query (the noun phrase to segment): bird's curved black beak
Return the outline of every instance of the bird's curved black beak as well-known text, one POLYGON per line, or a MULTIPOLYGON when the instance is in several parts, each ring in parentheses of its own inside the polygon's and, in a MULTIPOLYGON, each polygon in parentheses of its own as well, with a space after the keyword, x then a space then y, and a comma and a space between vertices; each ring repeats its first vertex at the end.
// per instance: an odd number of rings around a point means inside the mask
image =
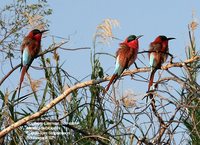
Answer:
POLYGON ((50 31, 48 30, 42 30, 39 32, 43 33, 47 31, 50 31))
POLYGON ((170 40, 175 39, 177 38, 167 38, 167 40, 170 40))
POLYGON ((144 35, 140 35, 135 38, 138 39, 144 35))

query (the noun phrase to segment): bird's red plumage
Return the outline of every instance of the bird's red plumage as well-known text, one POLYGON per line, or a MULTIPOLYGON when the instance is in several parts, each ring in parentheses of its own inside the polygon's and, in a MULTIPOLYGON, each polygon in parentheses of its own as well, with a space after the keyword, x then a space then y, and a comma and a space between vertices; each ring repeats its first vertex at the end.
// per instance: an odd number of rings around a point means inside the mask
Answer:
POLYGON ((113 74, 113 75, 110 80, 106 88, 104 93, 105 93, 109 90, 110 86, 113 82, 115 82, 118 77, 118 75, 117 74, 113 74))
POLYGON ((21 53, 22 57, 25 49, 25 48, 29 50, 27 51, 26 49, 26 52, 28 52, 28 55, 31 59, 26 59, 25 63, 27 64, 23 64, 24 60, 23 62, 23 56, 22 59, 22 68, 20 80, 18 96, 19 98, 21 86, 24 79, 25 74, 29 68, 29 67, 34 59, 38 54, 40 52, 41 44, 42 33, 48 30, 39 31, 41 30, 39 30, 35 29, 30 32, 29 33, 24 39, 21 46, 21 53), (28 60, 28 63, 27 61, 28 60))
POLYGON ((106 88, 104 93, 108 91, 111 84, 116 82, 117 78, 118 79, 125 69, 129 68, 135 61, 137 57, 138 50, 139 44, 138 45, 138 40, 141 36, 138 37, 138 39, 135 35, 134 38, 130 40, 128 39, 130 36, 127 38, 126 38, 124 42, 120 43, 120 46, 116 53, 117 62, 116 63, 116 67, 119 67, 119 65, 121 69, 117 70, 121 72, 114 73, 106 88))
POLYGON ((18 97, 19 97, 22 83, 24 79, 25 74, 27 70, 27 67, 25 66, 23 66, 21 72, 20 81, 19 86, 18 90, 19 88, 18 93, 18 97))
POLYGON ((158 68, 159 69, 160 69, 162 65, 167 59, 169 51, 168 45, 168 41, 172 39, 175 39, 173 38, 168 38, 165 36, 159 35, 161 36, 159 36, 152 42, 150 44, 149 54, 148 55, 150 60, 150 55, 153 55, 153 58, 156 63, 155 64, 154 62, 155 66, 150 66, 152 67, 152 71, 150 77, 150 79, 148 87, 148 91, 150 91, 150 89, 153 83, 154 75, 158 68))
POLYGON ((153 83, 154 75, 157 69, 153 69, 151 73, 148 87, 148 91, 150 91, 150 89, 153 83))

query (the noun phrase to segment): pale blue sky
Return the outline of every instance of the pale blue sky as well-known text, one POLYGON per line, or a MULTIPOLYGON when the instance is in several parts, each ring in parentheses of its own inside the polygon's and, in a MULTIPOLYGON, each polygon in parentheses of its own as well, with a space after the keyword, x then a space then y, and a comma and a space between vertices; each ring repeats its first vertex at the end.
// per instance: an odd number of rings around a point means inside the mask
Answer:
MULTIPOLYGON (((192 12, 195 11, 197 19, 199 20, 199 1, 195 0, 176 0, 178 1, 170 0, 166 1, 156 0, 150 1, 142 0, 138 1, 130 0, 121 1, 111 0, 86 0, 82 1, 74 0, 63 1, 59 0, 60 1, 54 1, 48 2, 53 9, 53 13, 50 17, 50 34, 66 37, 71 36, 71 42, 65 46, 67 47, 74 48, 79 47, 92 46, 92 39, 95 32, 96 26, 106 18, 111 18, 119 20, 120 24, 120 28, 114 29, 114 35, 118 38, 123 39, 132 33, 137 35, 141 34, 145 36, 140 39, 140 50, 147 50, 150 42, 154 40, 158 35, 162 34, 170 37, 174 37, 177 39, 170 42, 170 53, 174 54, 177 58, 177 60, 185 58, 185 47, 188 43, 188 32, 187 25, 192 19, 192 12)), ((66 69, 77 76, 81 75, 83 78, 88 72, 88 66, 90 66, 89 62, 89 51, 81 51, 79 52, 66 52, 64 58, 66 58, 66 69), (72 62, 74 66, 71 66, 72 62)), ((114 40, 110 46, 102 45, 100 51, 102 51, 114 54, 118 46, 119 41, 114 40)), ((106 56, 102 61, 105 70, 112 66, 114 67, 114 59, 106 56)), ((108 73, 112 74, 112 67, 108 73)), ((144 61, 148 64, 148 59, 144 61)))
MULTIPOLYGON (((119 20, 120 24, 119 28, 114 29, 114 34, 116 38, 125 39, 129 34, 144 35, 140 40, 140 51, 144 50, 148 50, 149 43, 153 41, 160 34, 170 37, 175 37, 176 39, 171 41, 169 45, 170 47, 170 52, 176 56, 176 61, 185 59, 185 48, 188 43, 188 32, 187 25, 192 21, 192 11, 195 11, 197 19, 199 23, 200 9, 200 1, 196 0, 56 0, 49 1, 50 8, 53 8, 53 14, 48 17, 50 21, 49 33, 42 43, 43 45, 43 49, 47 47, 51 42, 50 34, 67 38, 70 36, 70 42, 64 46, 67 48, 92 47, 92 42, 96 27, 99 24, 106 18, 111 18, 119 20)), ((79 79, 81 79, 91 73, 90 56, 90 50, 74 51, 62 51, 61 58, 61 62, 65 62, 64 69, 70 74, 79 79)), ((147 83, 139 83, 130 79, 130 77, 125 77, 125 81, 123 83, 122 91, 129 89, 140 94, 145 94, 147 87, 147 83)), ((19 82, 20 71, 17 69, 3 85, 3 92, 8 88, 12 91, 12 88, 16 88, 19 82)), ((100 59, 103 67, 107 74, 111 75, 114 68, 115 61, 112 57, 102 56, 100 59)), ((113 54, 115 54, 117 48, 120 41, 115 40, 109 45, 102 45, 98 47, 99 51, 107 52, 113 54)), ((45 77, 43 71, 40 71, 30 68, 29 73, 33 79, 41 78, 45 77)), ((147 55, 144 53, 145 59, 140 55, 138 57, 148 66, 148 62, 147 55)), ((199 41, 199 27, 196 32, 196 37, 198 43, 199 41)), ((33 64, 35 66, 39 66, 39 59, 36 59, 33 64)), ((22 94, 27 92, 26 88, 21 90, 22 94)), ((4 73, 11 69, 9 68, 5 68, 4 73)), ((16 64, 20 63, 20 58, 19 60, 16 64)), ((7 1, 3 1, 2 5, 7 1)), ((89 77, 84 80, 89 80, 89 77)), ((133 69, 134 65, 130 67, 133 69)))
MULTIPOLYGON (((67 38, 70 36, 70 42, 64 46, 67 48, 92 47, 92 42, 96 27, 99 24, 106 18, 110 18, 119 20, 120 24, 119 28, 114 29, 114 35, 118 38, 123 39, 131 34, 140 35, 140 34, 144 35, 140 40, 140 51, 148 49, 149 43, 153 41, 160 34, 170 37, 174 37, 177 39, 170 42, 170 53, 174 54, 177 60, 185 58, 185 47, 188 43, 188 32, 187 25, 192 19, 192 12, 194 9, 198 22, 200 13, 199 8, 199 1, 195 0, 170 0, 166 1, 156 0, 149 1, 143 0, 138 1, 130 0, 117 1, 115 0, 86 0, 82 1, 74 0, 59 0, 55 1, 49 1, 49 5, 53 10, 53 14, 48 17, 50 22, 49 32, 46 38, 42 41, 43 49, 49 46, 45 44, 50 44, 52 39, 51 40, 50 34, 67 38)), ((74 52, 70 51, 62 52, 61 61, 65 62, 64 69, 68 72, 79 79, 81 79, 91 73, 90 60, 90 50, 85 50, 83 51, 76 51, 74 52)), ((103 56, 100 58, 103 67, 107 74, 111 75, 112 74, 115 61, 113 58, 107 56, 103 56)), ((97 51, 101 51, 115 54, 117 48, 120 41, 115 40, 109 45, 103 45, 99 46, 97 51)), ((10 87, 15 88, 18 83, 18 78, 14 77, 20 75, 19 69, 16 72, 12 74, 11 79, 6 81, 4 88, 10 87)), ((29 72, 33 71, 38 74, 36 78, 45 77, 37 69, 36 71, 31 68, 29 72)), ((148 60, 145 54, 146 60, 140 55, 137 56, 148 66, 148 60)), ((35 60, 33 64, 35 66, 39 65, 39 60, 35 60)), ((5 68, 4 72, 8 71, 11 68, 5 68)), ((199 28, 196 33, 199 37, 199 28)), ((16 64, 20 63, 20 58, 19 60, 16 64)), ((135 67, 132 65, 131 69, 135 67)), ((130 82, 134 85, 133 81, 130 82)), ((132 89, 134 86, 130 86, 132 89)))

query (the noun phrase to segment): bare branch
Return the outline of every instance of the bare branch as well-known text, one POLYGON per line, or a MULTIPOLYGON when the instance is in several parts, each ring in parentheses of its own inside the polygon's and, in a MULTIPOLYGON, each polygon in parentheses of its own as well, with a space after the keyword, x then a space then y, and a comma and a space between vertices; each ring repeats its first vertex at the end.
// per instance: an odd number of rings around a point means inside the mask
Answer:
MULTIPOLYGON (((92 85, 101 83, 109 80, 112 77, 104 77, 106 78, 95 80, 90 80, 85 82, 79 83, 65 90, 64 93, 59 96, 53 100, 39 111, 20 120, 11 125, 0 132, 0 137, 4 136, 5 135, 16 128, 30 121, 39 117, 44 114, 50 109, 60 102, 61 101, 67 96, 74 91, 78 89, 86 87, 92 85)), ((172 67, 181 67, 186 64, 189 63, 196 61, 200 59, 200 56, 195 56, 194 58, 190 59, 187 60, 183 62, 179 62, 171 64, 168 64, 162 67, 163 70, 166 70, 172 67)), ((129 71, 125 71, 122 76, 124 76, 141 72, 147 72, 151 70, 147 67, 144 68, 136 69, 129 71)), ((163 128, 164 129, 160 130, 160 134, 164 134, 162 133, 166 130, 166 126, 163 122, 165 121, 161 120, 160 119, 160 124, 161 122, 163 128)), ((19 67, 18 65, 17 69, 19 67)))
POLYGON ((20 64, 18 64, 18 65, 13 68, 13 69, 8 72, 8 74, 3 77, 0 82, 0 87, 4 81, 18 68, 22 65, 20 64))

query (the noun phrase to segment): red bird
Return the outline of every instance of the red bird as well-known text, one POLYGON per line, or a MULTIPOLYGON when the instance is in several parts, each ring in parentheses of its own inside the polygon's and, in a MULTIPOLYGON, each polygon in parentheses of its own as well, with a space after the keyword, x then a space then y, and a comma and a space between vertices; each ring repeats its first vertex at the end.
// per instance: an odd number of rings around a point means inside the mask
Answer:
POLYGON ((153 83, 154 75, 158 68, 159 69, 160 69, 162 65, 167 59, 169 51, 168 45, 168 41, 176 38, 168 38, 165 36, 161 35, 157 37, 154 41, 150 43, 149 53, 148 54, 150 62, 151 70, 150 80, 149 82, 148 89, 149 92, 153 83))
POLYGON ((22 54, 21 61, 21 70, 22 68, 21 74, 19 87, 18 96, 19 98, 20 93, 21 85, 24 79, 25 74, 29 68, 29 67, 33 61, 36 56, 37 56, 40 51, 41 46, 41 42, 42 34, 47 31, 49 30, 43 30, 41 31, 37 29, 35 29, 30 32, 29 33, 24 39, 21 46, 21 56, 22 54))
POLYGON ((126 38, 124 42, 120 43, 120 48, 117 50, 116 55, 116 63, 114 73, 109 82, 106 88, 104 93, 106 93, 108 91, 111 84, 116 82, 117 78, 118 79, 125 69, 129 68, 135 61, 136 60, 139 47, 139 44, 138 39, 143 36, 141 35, 136 37, 135 35, 131 35, 127 38, 126 38))

